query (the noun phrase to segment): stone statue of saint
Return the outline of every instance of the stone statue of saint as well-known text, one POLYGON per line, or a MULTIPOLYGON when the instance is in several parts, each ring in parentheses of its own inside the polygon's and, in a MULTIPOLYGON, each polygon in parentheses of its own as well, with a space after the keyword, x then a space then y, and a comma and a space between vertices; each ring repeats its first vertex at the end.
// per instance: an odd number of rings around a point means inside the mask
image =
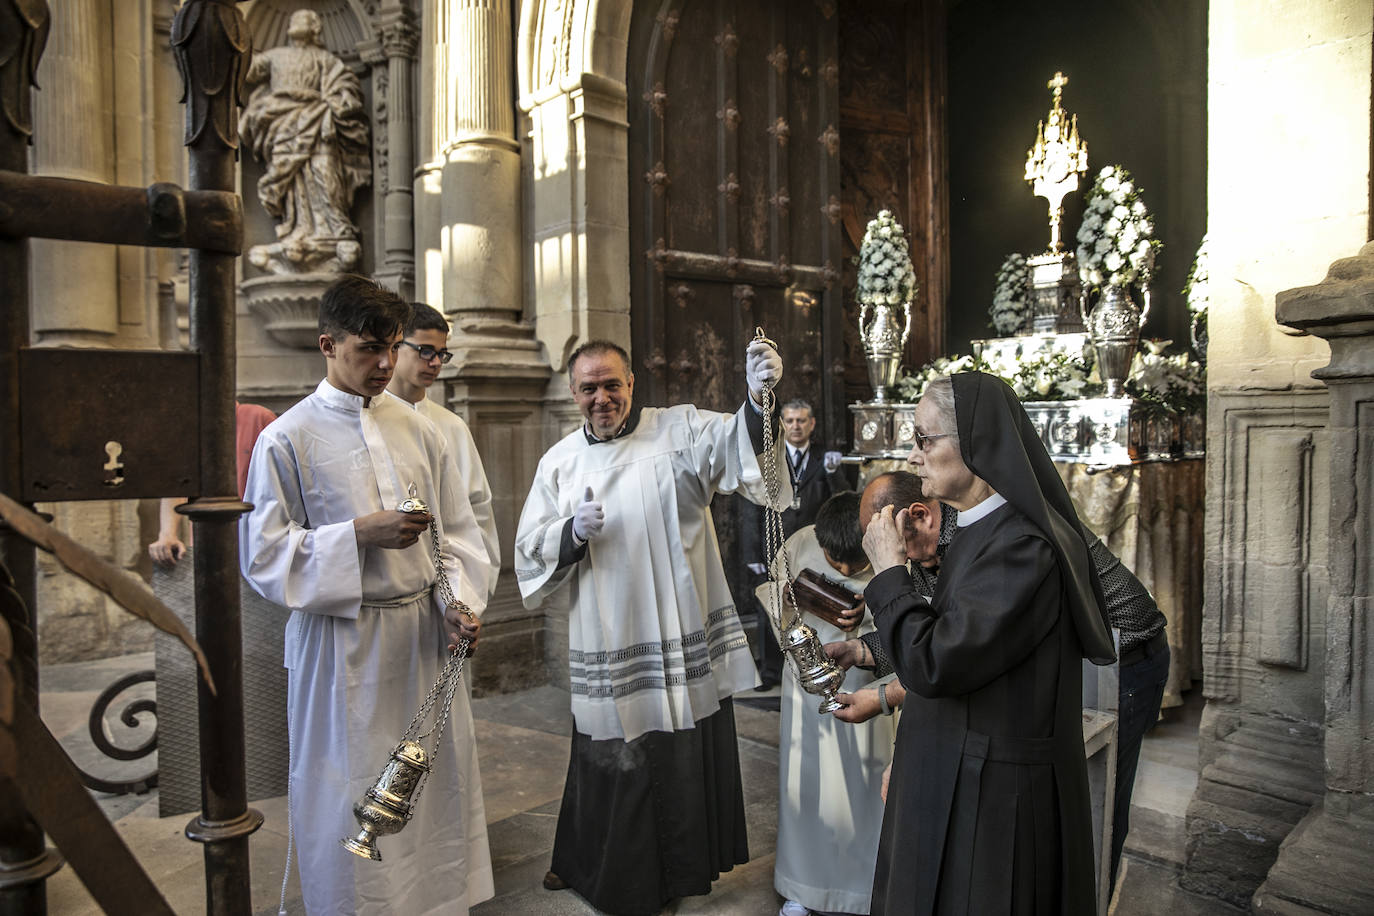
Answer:
POLYGON ((255 53, 246 80, 254 89, 241 117, 240 130, 246 145, 266 169, 257 184, 261 205, 276 221, 276 244, 252 246, 249 262, 277 274, 351 270, 357 266, 361 251, 356 227, 348 216, 356 190, 370 182, 369 128, 358 78, 321 43, 321 19, 314 11, 295 10, 287 26, 290 44, 255 53))

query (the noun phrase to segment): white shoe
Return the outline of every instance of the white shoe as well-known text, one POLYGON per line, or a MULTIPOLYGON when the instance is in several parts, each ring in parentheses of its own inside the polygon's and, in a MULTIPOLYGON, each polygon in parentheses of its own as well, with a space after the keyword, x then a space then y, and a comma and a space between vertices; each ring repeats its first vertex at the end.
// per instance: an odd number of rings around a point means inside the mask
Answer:
POLYGON ((779 911, 779 916, 810 916, 811 912, 808 908, 796 901, 792 900, 787 900, 782 906, 779 911))

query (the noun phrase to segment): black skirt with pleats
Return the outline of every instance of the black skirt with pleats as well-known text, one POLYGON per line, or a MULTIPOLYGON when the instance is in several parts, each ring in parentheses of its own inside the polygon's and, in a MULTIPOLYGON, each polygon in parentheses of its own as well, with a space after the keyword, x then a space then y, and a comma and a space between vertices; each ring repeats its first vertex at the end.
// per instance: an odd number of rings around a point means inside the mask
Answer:
POLYGON ((727 697, 717 712, 697 722, 692 730, 647 733, 631 741, 594 739, 575 731, 552 857, 552 870, 600 911, 619 916, 654 914, 676 897, 706 894, 719 874, 748 861, 746 827, 733 708, 727 697))

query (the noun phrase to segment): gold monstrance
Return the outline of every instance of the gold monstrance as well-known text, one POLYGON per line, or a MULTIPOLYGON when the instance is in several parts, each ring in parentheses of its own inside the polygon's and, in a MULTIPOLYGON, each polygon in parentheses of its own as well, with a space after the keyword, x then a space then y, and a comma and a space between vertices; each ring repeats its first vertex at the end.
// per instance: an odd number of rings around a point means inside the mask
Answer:
POLYGON ((1033 185, 1034 194, 1047 199, 1051 232, 1049 254, 1064 251, 1061 241, 1062 201, 1067 193, 1078 190, 1079 175, 1087 171, 1088 164, 1086 143, 1080 141, 1075 115, 1069 116, 1061 106, 1062 91, 1068 80, 1060 71, 1046 84, 1052 91, 1052 106, 1046 119, 1039 123, 1035 145, 1028 152, 1025 170, 1025 180, 1033 185))
POLYGON ((1065 251, 1061 239, 1064 196, 1079 188, 1079 176, 1088 169, 1087 146, 1079 137, 1075 115, 1069 115, 1061 106, 1062 91, 1068 80, 1060 71, 1046 85, 1052 92, 1052 105, 1045 120, 1040 121, 1034 146, 1028 152, 1025 169, 1025 180, 1032 185, 1034 194, 1047 200, 1051 234, 1050 246, 1045 253, 1027 259, 1031 271, 1034 303, 1032 330, 1036 333, 1054 333, 1077 332, 1083 329, 1077 307, 1080 289, 1074 253, 1065 251))

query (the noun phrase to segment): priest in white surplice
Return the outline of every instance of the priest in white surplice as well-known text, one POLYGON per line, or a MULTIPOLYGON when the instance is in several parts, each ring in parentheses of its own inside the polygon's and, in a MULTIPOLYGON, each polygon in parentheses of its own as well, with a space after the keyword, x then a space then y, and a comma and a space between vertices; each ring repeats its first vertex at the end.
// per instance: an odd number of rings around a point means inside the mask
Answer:
MULTIPOLYGON (((759 462, 764 430, 758 402, 763 386, 781 379, 782 361, 766 343, 751 343, 745 365, 751 399, 732 415, 685 406, 635 409, 628 356, 615 344, 596 340, 580 347, 569 359, 570 388, 586 422, 543 455, 518 526, 515 565, 525 603, 532 608, 558 587, 570 582, 570 677, 575 730, 547 888, 573 887, 601 911, 618 914, 654 913, 674 897, 708 893, 717 874, 747 860, 748 852, 731 695, 757 683, 753 661, 723 573, 709 505, 716 492, 738 492, 758 503, 767 499, 759 462)), ((783 473, 777 507, 790 505, 790 487, 783 473)), ((775 438, 775 466, 782 468, 779 437, 775 438)))
POLYGON ((460 913, 494 893, 468 693, 456 690, 451 719, 423 794, 406 829, 379 841, 383 862, 368 861, 348 853, 338 841, 358 831, 350 807, 374 781, 461 634, 475 640, 479 627, 439 598, 427 516, 394 511, 412 483, 437 517, 444 570, 457 598, 478 614, 485 607, 492 570, 455 464, 437 427, 383 392, 390 378, 410 306, 392 293, 361 277, 343 277, 321 299, 320 340, 328 374, 317 389, 262 432, 254 449, 245 497, 256 508, 241 521, 241 569, 256 591, 291 611, 285 633, 290 747, 289 818, 299 859, 303 899, 309 914, 460 913))

